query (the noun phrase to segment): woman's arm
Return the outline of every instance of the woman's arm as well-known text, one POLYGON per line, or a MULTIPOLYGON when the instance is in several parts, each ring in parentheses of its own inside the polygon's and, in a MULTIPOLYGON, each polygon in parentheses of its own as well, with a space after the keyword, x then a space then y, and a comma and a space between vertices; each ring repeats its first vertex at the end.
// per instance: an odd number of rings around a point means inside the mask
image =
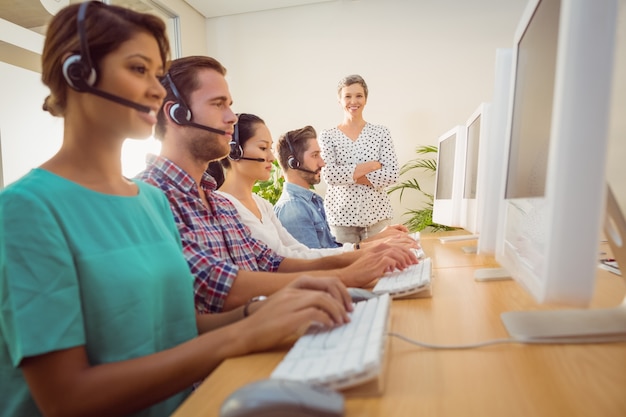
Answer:
POLYGON ((337 149, 341 140, 338 136, 342 134, 337 128, 333 129, 322 131, 318 139, 322 157, 326 165, 322 171, 322 178, 329 186, 348 185, 355 183, 353 175, 357 165, 353 163, 340 163, 340 160, 337 149))
POLYGON ((381 138, 379 150, 378 161, 381 164, 379 169, 373 170, 366 174, 368 180, 374 188, 381 189, 396 183, 399 178, 399 167, 392 138, 389 129, 383 126, 373 126, 372 128, 376 130, 381 138))
POLYGON ((350 298, 344 286, 334 279, 318 279, 302 278, 255 308, 249 318, 207 333, 176 347, 147 356, 94 366, 90 364, 85 347, 79 346, 27 358, 22 361, 21 368, 34 399, 44 415, 53 417, 94 416, 117 416, 135 412, 158 402, 188 387, 205 377, 225 359, 270 348, 308 327, 309 323, 316 322, 328 326, 342 324, 348 321, 346 309, 350 309, 350 298))
POLYGON ((356 183, 366 185, 372 186, 372 184, 366 176, 368 173, 378 170, 382 168, 382 164, 378 161, 369 161, 367 162, 356 165, 356 167, 353 174, 353 178, 356 183))

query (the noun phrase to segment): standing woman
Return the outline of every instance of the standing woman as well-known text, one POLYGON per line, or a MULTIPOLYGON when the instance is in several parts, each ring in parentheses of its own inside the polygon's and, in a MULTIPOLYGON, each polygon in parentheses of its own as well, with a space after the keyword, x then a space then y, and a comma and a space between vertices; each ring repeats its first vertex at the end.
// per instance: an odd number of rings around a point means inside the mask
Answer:
POLYGON ((0 201, 0 416, 169 416, 190 391, 194 382, 204 379, 223 359, 273 347, 311 321, 332 325, 347 321, 348 294, 337 280, 303 278, 267 299, 223 314, 195 315, 193 295, 193 279, 183 255, 180 238, 166 197, 157 188, 122 177, 121 152, 124 139, 149 137, 166 92, 160 83, 169 50, 163 22, 156 17, 97 2, 68 5, 50 21, 42 57, 42 80, 51 90, 43 109, 64 118, 64 140, 58 153, 1 192, 0 201))
MULTIPOLYGON (((368 88, 363 78, 358 75, 350 75, 341 80, 338 86, 338 97, 344 113, 343 121, 335 128, 322 131, 319 137, 321 152, 326 165, 322 171, 322 177, 328 186, 325 196, 325 208, 332 231, 338 241, 344 243, 348 242, 357 243, 379 232, 389 225, 392 218, 392 210, 386 189, 398 181, 398 162, 390 132, 386 127, 365 122, 363 112, 368 96, 368 88)), ((390 226, 405 231, 404 226, 390 226)))

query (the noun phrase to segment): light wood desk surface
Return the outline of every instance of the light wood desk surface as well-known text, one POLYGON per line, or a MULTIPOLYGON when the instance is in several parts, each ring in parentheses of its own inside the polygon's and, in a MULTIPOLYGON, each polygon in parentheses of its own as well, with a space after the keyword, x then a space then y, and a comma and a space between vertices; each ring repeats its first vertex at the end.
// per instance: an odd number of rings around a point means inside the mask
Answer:
MULTIPOLYGON (((399 416, 562 417, 626 417, 626 343, 583 345, 535 345, 505 344, 467 350, 436 350, 421 348, 392 337, 390 341, 382 395, 378 397, 346 397, 346 416, 399 416)), ((551 306, 538 306, 514 281, 477 282, 472 279, 475 266, 460 266, 434 269, 432 298, 393 301, 391 329, 405 336, 429 343, 456 345, 508 337, 499 315, 504 311, 555 308, 551 306)), ((236 389, 256 380, 267 378, 286 352, 286 349, 227 360, 199 387, 175 413, 174 417, 218 416, 221 402, 236 389)), ((624 299, 626 288, 621 277, 598 269, 597 288, 591 307, 610 307, 618 305, 624 299)), ((467 255, 462 252, 461 265, 467 255)))

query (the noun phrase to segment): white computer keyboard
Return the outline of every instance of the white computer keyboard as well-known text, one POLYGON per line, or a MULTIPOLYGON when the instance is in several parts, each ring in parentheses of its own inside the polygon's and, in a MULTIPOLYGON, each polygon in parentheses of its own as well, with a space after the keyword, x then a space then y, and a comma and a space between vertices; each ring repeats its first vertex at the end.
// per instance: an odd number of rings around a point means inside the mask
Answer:
POLYGON ((343 389, 355 386, 377 378, 381 372, 385 351, 385 340, 388 327, 390 304, 391 297, 387 294, 355 303, 350 323, 330 329, 315 327, 299 338, 273 372, 270 378, 296 380, 335 389, 343 389))
POLYGON ((386 274, 378 280, 372 291, 376 294, 390 294, 392 298, 400 298, 414 295, 426 291, 430 291, 431 286, 432 268, 430 258, 424 258, 417 264, 411 266, 401 271, 397 270, 386 274))

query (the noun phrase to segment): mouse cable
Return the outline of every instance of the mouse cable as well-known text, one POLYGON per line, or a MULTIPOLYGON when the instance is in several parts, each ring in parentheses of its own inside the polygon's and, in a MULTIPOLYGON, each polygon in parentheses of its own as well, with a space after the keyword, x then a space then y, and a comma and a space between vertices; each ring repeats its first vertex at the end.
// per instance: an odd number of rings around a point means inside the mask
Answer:
POLYGON ((501 344, 582 344, 605 343, 613 343, 626 342, 626 336, 591 337, 580 338, 572 337, 547 338, 535 339, 518 339, 510 338, 494 339, 471 344, 451 345, 441 345, 428 343, 419 341, 394 332, 387 332, 388 336, 398 338, 408 343, 429 349, 461 350, 466 349, 472 349, 501 344))

